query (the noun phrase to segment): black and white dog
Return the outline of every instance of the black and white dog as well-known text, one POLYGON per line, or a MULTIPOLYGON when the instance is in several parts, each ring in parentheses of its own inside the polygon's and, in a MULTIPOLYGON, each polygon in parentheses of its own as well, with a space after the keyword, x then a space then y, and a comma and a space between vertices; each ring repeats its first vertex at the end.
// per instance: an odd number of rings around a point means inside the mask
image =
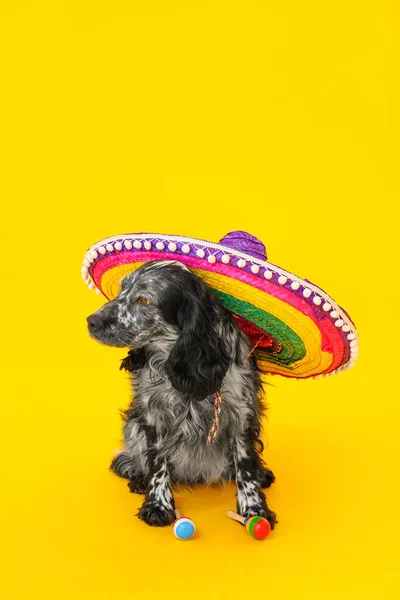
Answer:
POLYGON ((133 372, 133 402, 125 414, 124 447, 111 463, 111 469, 118 475, 128 479, 131 492, 146 494, 138 516, 151 526, 165 526, 174 522, 174 502, 171 487, 174 483, 191 484, 235 479, 237 484, 237 511, 245 517, 256 515, 266 517, 273 528, 276 516, 269 508, 261 488, 270 486, 274 480, 274 474, 264 466, 261 456, 263 447, 260 439, 261 401, 262 386, 249 340, 239 328, 231 314, 220 303, 203 281, 193 274, 181 263, 173 261, 154 261, 143 266, 122 280, 122 288, 118 296, 87 318, 89 331, 95 339, 107 345, 132 348, 120 367, 133 372), (207 436, 213 422, 213 407, 217 390, 222 394, 222 408, 216 442, 207 446, 207 436))

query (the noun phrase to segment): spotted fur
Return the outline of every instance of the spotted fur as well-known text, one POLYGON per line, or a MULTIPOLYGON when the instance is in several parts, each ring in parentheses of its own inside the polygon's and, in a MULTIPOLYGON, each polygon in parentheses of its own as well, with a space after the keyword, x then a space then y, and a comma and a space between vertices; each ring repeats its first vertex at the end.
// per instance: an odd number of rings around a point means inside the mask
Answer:
POLYGON ((243 516, 264 515, 274 527, 275 515, 268 507, 262 487, 268 487, 274 480, 273 474, 265 466, 261 458, 262 446, 260 435, 262 409, 261 398, 262 388, 255 360, 250 354, 250 341, 241 331, 230 313, 223 307, 204 283, 181 264, 173 261, 157 261, 145 265, 122 280, 122 288, 118 296, 88 318, 89 331, 94 338, 105 344, 130 348, 128 355, 122 362, 121 367, 132 373, 134 400, 124 415, 124 447, 110 465, 115 474, 128 479, 131 491, 146 494, 138 516, 151 526, 169 525, 174 519, 174 502, 171 488, 174 483, 218 482, 234 479, 237 484, 237 509, 243 516), (213 420, 213 406, 217 389, 221 392, 223 402, 217 438, 214 445, 207 446, 207 436, 213 420))

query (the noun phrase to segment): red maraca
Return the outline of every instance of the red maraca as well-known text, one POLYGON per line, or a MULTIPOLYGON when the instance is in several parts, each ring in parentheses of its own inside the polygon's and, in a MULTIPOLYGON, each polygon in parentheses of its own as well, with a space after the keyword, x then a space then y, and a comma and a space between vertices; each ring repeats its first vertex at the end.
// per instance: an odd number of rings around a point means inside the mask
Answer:
POLYGON ((247 531, 254 539, 261 540, 265 539, 269 535, 271 531, 271 526, 268 520, 262 517, 254 516, 246 518, 232 511, 228 511, 227 516, 232 519, 241 523, 244 525, 247 531))

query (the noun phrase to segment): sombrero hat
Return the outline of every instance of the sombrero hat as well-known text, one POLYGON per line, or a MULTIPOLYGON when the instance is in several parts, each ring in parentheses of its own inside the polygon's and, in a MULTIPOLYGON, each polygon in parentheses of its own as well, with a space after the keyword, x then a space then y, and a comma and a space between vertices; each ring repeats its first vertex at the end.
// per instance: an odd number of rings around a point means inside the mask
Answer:
POLYGON ((211 287, 223 305, 233 313, 239 325, 249 337, 255 348, 254 353, 261 371, 300 379, 336 373, 347 369, 353 365, 358 355, 358 333, 348 314, 324 291, 312 283, 268 262, 264 243, 244 231, 235 231, 226 235, 218 244, 181 236, 144 233, 120 235, 105 239, 93 245, 86 253, 82 268, 82 276, 90 289, 95 289, 109 300, 115 298, 119 291, 121 279, 149 261, 170 259, 182 262, 211 287))

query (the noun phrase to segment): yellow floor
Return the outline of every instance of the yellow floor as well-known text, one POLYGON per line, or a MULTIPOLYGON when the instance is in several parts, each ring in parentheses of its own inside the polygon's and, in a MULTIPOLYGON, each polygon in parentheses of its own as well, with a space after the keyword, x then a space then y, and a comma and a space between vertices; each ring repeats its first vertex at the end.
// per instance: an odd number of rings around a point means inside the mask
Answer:
POLYGON ((0 10, 1 94, 0 100, 1 296, 1 396, 0 593, 2 598, 95 600, 158 598, 334 600, 399 599, 399 496, 398 271, 398 155, 395 129, 398 19, 394 2, 291 2, 240 3, 30 2, 2 3, 0 10), (268 388, 267 461, 278 477, 267 498, 279 517, 279 526, 265 543, 251 540, 243 529, 223 516, 235 503, 233 487, 180 492, 176 503, 195 521, 199 534, 189 543, 177 542, 170 530, 149 529, 134 516, 141 500, 106 469, 120 435, 119 410, 129 402, 129 384, 117 368, 124 352, 99 346, 87 336, 84 318, 102 303, 80 280, 80 261, 88 245, 103 237, 127 231, 154 230, 217 239, 235 227, 248 230, 265 240, 271 261, 321 284, 351 313, 359 328, 362 343, 359 364, 349 374, 305 383, 274 378, 268 388))

